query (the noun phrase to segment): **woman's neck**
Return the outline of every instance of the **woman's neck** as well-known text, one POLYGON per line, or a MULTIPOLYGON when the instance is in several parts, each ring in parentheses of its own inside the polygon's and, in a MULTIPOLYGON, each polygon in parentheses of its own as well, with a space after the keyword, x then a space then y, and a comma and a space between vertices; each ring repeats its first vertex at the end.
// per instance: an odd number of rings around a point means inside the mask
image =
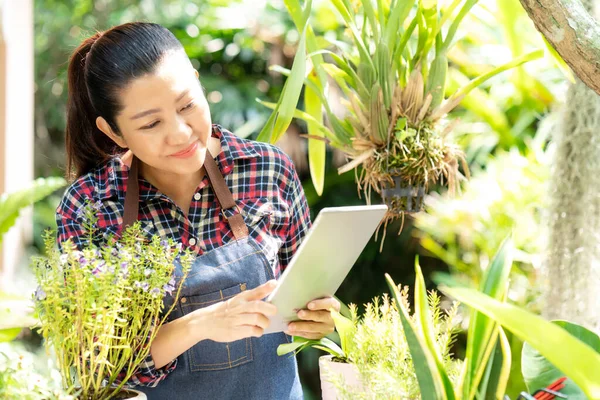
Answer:
MULTIPOLYGON (((139 169, 139 174, 159 190, 181 206, 181 203, 186 203, 191 199, 202 180, 205 174, 205 168, 203 167, 199 170, 187 175, 167 173, 158 170, 140 162, 139 169)), ((218 138, 211 137, 208 144, 208 148, 211 154, 219 154, 221 150, 220 142, 218 138)), ((129 150, 121 159, 126 165, 131 166, 132 154, 129 150)), ((187 213, 186 207, 182 207, 183 211, 187 213)), ((206 157, 210 156, 207 151, 206 157)))

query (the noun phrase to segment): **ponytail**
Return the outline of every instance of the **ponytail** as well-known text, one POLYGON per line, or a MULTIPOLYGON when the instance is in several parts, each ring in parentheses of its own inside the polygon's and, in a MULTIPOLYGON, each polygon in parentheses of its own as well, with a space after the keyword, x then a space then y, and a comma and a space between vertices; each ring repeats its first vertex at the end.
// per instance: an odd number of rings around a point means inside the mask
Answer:
POLYGON ((84 40, 71 56, 68 68, 68 84, 67 121, 65 138, 67 159, 67 179, 71 180, 85 174, 98 165, 106 161, 117 152, 118 146, 107 136, 98 129, 96 125, 97 115, 91 101, 86 81, 86 62, 91 48, 101 35, 101 32, 96 34, 84 40))
POLYGON ((86 174, 123 151, 116 143, 96 127, 96 120, 100 115, 105 119, 115 134, 121 135, 115 118, 122 109, 118 93, 127 86, 133 79, 153 72, 166 53, 172 51, 183 51, 183 46, 169 30, 157 24, 137 22, 116 26, 107 31, 98 33, 84 40, 71 56, 68 69, 67 123, 65 137, 67 160, 67 179, 72 180, 86 174))

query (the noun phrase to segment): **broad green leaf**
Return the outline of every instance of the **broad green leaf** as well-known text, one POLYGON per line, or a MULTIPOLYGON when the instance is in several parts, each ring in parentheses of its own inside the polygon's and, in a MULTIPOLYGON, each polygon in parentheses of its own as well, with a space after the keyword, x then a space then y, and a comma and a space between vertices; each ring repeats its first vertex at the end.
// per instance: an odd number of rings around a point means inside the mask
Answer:
POLYGON ((0 329, 0 343, 7 342, 9 342, 15 339, 19 334, 22 330, 22 328, 12 328, 10 329, 0 329))
POLYGON ((344 354, 349 354, 350 350, 353 345, 353 340, 356 329, 353 321, 343 316, 339 313, 334 310, 331 310, 331 314, 334 321, 335 326, 336 330, 340 336, 341 348, 344 354))
MULTIPOLYGON (((308 142, 308 153, 310 173, 313 184, 319 196, 322 195, 323 191, 325 172, 326 150, 326 144, 324 140, 319 140, 309 137, 308 142)), ((308 132, 310 136, 324 137, 321 126, 323 122, 322 109, 322 103, 317 93, 311 87, 306 87, 304 96, 306 113, 311 116, 319 123, 307 122, 308 132)), ((316 76, 308 78, 317 80, 316 76)))
MULTIPOLYGON (((542 388, 546 387, 558 379, 566 375, 555 367, 544 357, 536 350, 526 343, 523 345, 522 358, 522 372, 529 391, 533 392, 542 388)), ((581 326, 565 321, 554 321, 554 323, 560 326, 572 335, 588 345, 598 353, 600 350, 600 339, 598 335, 591 331, 581 326)), ((567 395, 569 399, 587 399, 582 391, 572 380, 566 379, 565 386, 560 392, 567 395)))
POLYGON ((518 337, 527 342, 550 362, 576 383, 589 398, 595 399, 600 398, 600 354, 594 349, 569 333, 559 326, 523 309, 507 303, 503 303, 473 289, 440 287, 441 291, 447 295, 473 308, 495 320, 518 337))
POLYGON ((0 196, 0 245, 4 235, 15 223, 21 210, 48 196, 58 189, 66 185, 66 181, 62 178, 54 177, 42 178, 37 179, 27 187, 14 193, 5 193, 0 196))
POLYGON ((436 364, 441 381, 444 387, 444 390, 448 399, 454 399, 454 390, 451 382, 444 368, 441 356, 437 350, 435 339, 435 334, 430 313, 426 288, 423 275, 417 257, 415 260, 415 269, 416 275, 414 293, 415 311, 417 328, 420 329, 424 342, 433 356, 436 364))
MULTIPOLYGON (((478 380, 483 375, 481 369, 486 367, 491 351, 495 345, 497 339, 496 322, 473 309, 468 330, 468 339, 466 353, 466 371, 462 387, 464 400, 473 398, 480 384, 478 380)), ((484 293, 498 300, 504 300, 508 284, 508 279, 512 265, 513 257, 513 241, 506 237, 484 274, 480 289, 484 293)))
POLYGON ((423 338, 419 335, 419 331, 412 321, 409 314, 401 300, 400 294, 396 285, 388 274, 386 274, 386 280, 393 296, 400 314, 404 335, 408 344, 413 364, 419 385, 421 398, 435 400, 445 400, 449 399, 449 395, 446 391, 445 386, 440 375, 440 371, 436 362, 435 356, 430 350, 423 338))

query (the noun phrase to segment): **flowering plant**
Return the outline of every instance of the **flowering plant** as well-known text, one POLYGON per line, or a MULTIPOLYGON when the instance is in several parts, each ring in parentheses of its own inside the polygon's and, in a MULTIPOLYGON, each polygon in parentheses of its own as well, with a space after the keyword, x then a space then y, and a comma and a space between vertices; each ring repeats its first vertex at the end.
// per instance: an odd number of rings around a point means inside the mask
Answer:
POLYGON ((124 230, 123 236, 118 240, 111 236, 104 240, 97 233, 97 215, 98 203, 86 205, 79 214, 83 222, 84 234, 87 239, 79 250, 70 239, 62 243, 62 251, 55 247, 55 235, 51 231, 45 234, 46 257, 37 257, 32 261, 39 285, 34 296, 41 325, 40 329, 49 346, 54 348, 65 388, 80 399, 92 400, 108 398, 120 392, 125 384, 148 355, 151 342, 174 306, 164 312, 163 299, 165 295, 178 297, 182 285, 177 290, 174 275, 176 263, 180 263, 184 279, 189 271, 193 255, 188 252, 182 253, 181 245, 171 240, 166 241, 155 235, 148 240, 138 222, 124 230))

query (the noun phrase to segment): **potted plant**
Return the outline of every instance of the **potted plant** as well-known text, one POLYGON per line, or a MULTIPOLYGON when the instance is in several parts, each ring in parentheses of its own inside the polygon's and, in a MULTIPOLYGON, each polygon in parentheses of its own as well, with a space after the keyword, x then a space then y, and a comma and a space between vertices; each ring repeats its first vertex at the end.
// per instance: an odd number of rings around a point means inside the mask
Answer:
POLYGON ((181 278, 185 279, 193 257, 189 252, 181 253, 181 246, 171 241, 163 241, 156 235, 147 240, 138 222, 127 228, 120 239, 108 238, 99 245, 96 229, 97 218, 94 207, 89 204, 81 211, 87 242, 82 249, 77 249, 69 240, 63 243, 62 250, 56 249, 54 233, 48 231, 44 237, 47 256, 34 258, 32 262, 39 285, 35 294, 35 303, 40 322, 40 329, 48 348, 54 349, 65 389, 79 400, 94 400, 112 397, 145 399, 144 393, 123 389, 126 383, 149 353, 151 342, 173 307, 163 310, 163 296, 179 296, 181 278), (176 264, 182 267, 176 272, 176 264))
POLYGON ((477 0, 453 0, 444 8, 435 0, 380 1, 368 0, 357 2, 330 0, 341 17, 345 29, 343 38, 316 37, 308 21, 311 0, 303 11, 298 0, 285 0, 286 5, 301 36, 291 72, 278 68, 289 76, 277 104, 263 103, 275 110, 257 138, 277 143, 294 116, 306 120, 308 126, 309 156, 312 179, 318 193, 322 192, 325 166, 325 143, 341 150, 351 161, 339 169, 339 173, 354 170, 359 191, 363 190, 368 202, 373 191, 379 193, 389 208, 387 221, 422 209, 424 193, 434 184, 446 184, 453 193, 460 178, 459 163, 468 174, 462 151, 448 139, 455 123, 445 118, 471 90, 501 72, 543 56, 542 50, 532 52, 490 70, 446 97, 446 78, 448 67, 448 56, 458 28, 477 0), (342 94, 341 102, 346 112, 344 116, 337 116, 330 105, 330 88, 334 83, 342 94), (296 110, 296 103, 304 86, 305 111, 296 110), (328 124, 323 123, 322 109, 327 117, 328 124), (307 68, 307 51, 310 63, 307 68))

